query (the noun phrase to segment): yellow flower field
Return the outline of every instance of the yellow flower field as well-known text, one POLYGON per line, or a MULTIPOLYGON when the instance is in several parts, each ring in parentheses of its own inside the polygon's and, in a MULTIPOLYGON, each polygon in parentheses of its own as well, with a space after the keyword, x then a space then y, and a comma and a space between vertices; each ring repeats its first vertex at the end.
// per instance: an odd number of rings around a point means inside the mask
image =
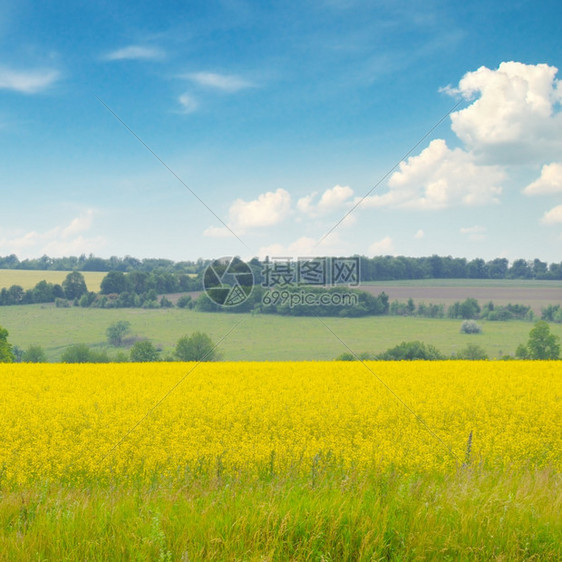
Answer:
POLYGON ((395 466, 404 470, 449 469, 465 461, 468 436, 473 432, 470 460, 492 466, 550 466, 561 469, 562 433, 562 364, 558 362, 449 362, 368 363, 372 372, 357 362, 242 363, 183 364, 37 365, 1 365, 0 370, 0 472, 3 484, 26 484, 40 480, 79 480, 108 476, 143 478, 152 474, 175 475, 187 470, 261 471, 265 469, 309 472, 316 462, 328 458, 347 466, 395 466), (398 401, 378 378, 382 379, 408 407, 398 401), (165 396, 184 377, 183 382, 165 396))

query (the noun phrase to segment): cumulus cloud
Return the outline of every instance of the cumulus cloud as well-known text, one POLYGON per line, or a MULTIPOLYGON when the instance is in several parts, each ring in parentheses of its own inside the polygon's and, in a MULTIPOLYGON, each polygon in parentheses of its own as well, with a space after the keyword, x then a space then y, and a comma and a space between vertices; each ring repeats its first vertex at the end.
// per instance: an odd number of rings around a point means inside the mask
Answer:
POLYGON ((156 60, 164 58, 164 53, 161 49, 153 47, 147 47, 135 45, 129 45, 131 46, 124 47, 111 52, 104 56, 104 59, 110 61, 133 60, 156 60))
POLYGON ((524 188, 523 192, 528 195, 538 195, 559 193, 562 192, 562 163, 551 163, 542 167, 541 174, 539 178, 524 188))
POLYGON ((549 225, 559 224, 562 223, 562 205, 558 205, 545 213, 540 221, 544 224, 549 225))
POLYGON ((290 212, 291 206, 291 195, 285 190, 280 188, 273 192, 269 192, 259 195, 257 199, 250 201, 245 201, 239 198, 230 206, 229 215, 232 225, 242 230, 251 228, 272 226, 279 223, 287 217, 290 212))
POLYGON ((468 72, 461 80, 457 88, 445 88, 448 93, 461 95, 468 100, 477 99, 467 107, 451 114, 452 129, 466 147, 488 162, 518 164, 543 159, 546 155, 559 154, 562 147, 562 113, 557 109, 562 97, 561 81, 555 78, 558 68, 544 64, 530 65, 517 62, 502 62, 495 71, 484 66, 473 72, 468 72))
POLYGON ((420 154, 400 163, 399 169, 388 180, 389 191, 381 195, 368 196, 361 204, 368 207, 388 206, 421 209, 442 209, 458 205, 481 205, 498 202, 498 197, 502 191, 500 184, 505 177, 505 172, 498 166, 477 165, 472 154, 459 148, 450 150, 443 139, 435 139, 420 154))
MULTIPOLYGON (((288 217, 291 211, 291 195, 285 190, 280 188, 273 192, 267 192, 259 195, 256 199, 249 201, 238 199, 233 202, 229 209, 229 214, 228 227, 238 234, 252 229, 268 227, 277 225, 288 217)), ((225 227, 221 227, 209 226, 203 233, 205 236, 219 238, 231 236, 231 232, 225 227)))
POLYGON ((394 252, 394 247, 392 238, 390 236, 386 236, 378 241, 376 241, 369 246, 368 251, 370 255, 386 255, 390 254, 394 252))
POLYGON ((199 105, 196 99, 190 95, 185 93, 178 97, 181 108, 181 112, 187 114, 192 113, 198 109, 199 105))
POLYGON ((353 195, 353 190, 348 186, 343 186, 337 185, 332 188, 325 190, 316 204, 315 200, 318 193, 315 192, 302 198, 297 201, 297 210, 312 217, 323 215, 343 207, 350 199, 353 195))
POLYGON ((0 66, 0 89, 11 90, 26 94, 35 94, 44 91, 53 85, 60 77, 60 72, 56 70, 52 69, 18 70, 11 69, 6 67, 0 66))
POLYGON ((223 74, 208 72, 199 72, 185 75, 185 77, 199 85, 205 87, 223 91, 229 93, 233 93, 245 89, 255 87, 254 84, 238 76, 234 75, 223 74))
POLYGON ((29 257, 46 254, 55 257, 67 255, 73 255, 95 253, 106 244, 105 238, 101 236, 87 237, 82 234, 91 229, 94 214, 93 210, 89 210, 73 219, 69 224, 55 227, 45 232, 32 231, 0 239, 0 253, 10 254, 14 253, 20 257, 29 257))

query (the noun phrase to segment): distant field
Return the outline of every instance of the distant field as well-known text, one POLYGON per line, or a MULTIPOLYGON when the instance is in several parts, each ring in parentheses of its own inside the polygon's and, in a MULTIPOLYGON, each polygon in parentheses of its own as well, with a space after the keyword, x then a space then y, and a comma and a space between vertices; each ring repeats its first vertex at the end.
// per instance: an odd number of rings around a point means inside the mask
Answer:
MULTIPOLYGON (((10 270, 0 269, 0 288, 7 288, 13 285, 18 285, 26 289, 31 289, 39 282, 44 280, 54 284, 61 284, 69 273, 68 271, 51 271, 29 270, 10 270)), ((108 274, 104 272, 81 272, 85 279, 88 290, 96 292, 100 290, 101 281, 108 274)))
MULTIPOLYGON (((481 336, 460 334, 461 320, 390 317, 346 318, 313 318, 250 314, 205 313, 179 309, 112 309, 56 308, 52 305, 0 307, 0 324, 9 330, 11 342, 23 348, 31 344, 38 344, 46 348, 49 360, 58 360, 66 347, 74 343, 85 343, 102 348, 106 346, 105 331, 111 323, 121 319, 130 321, 135 336, 149 338, 166 351, 171 351, 179 337, 197 330, 208 332, 216 343, 234 328, 219 346, 224 359, 235 361, 329 360, 348 350, 342 341, 356 352, 380 352, 403 341, 420 340, 433 345, 448 355, 470 343, 480 344, 492 358, 514 353, 518 344, 526 341, 533 324, 521 321, 501 322, 481 322, 484 332, 481 336)), ((562 325, 551 325, 554 333, 562 336, 562 325)))
POLYGON ((476 298, 481 305, 492 300, 496 304, 505 305, 509 303, 516 304, 524 304, 532 307, 535 313, 540 313, 541 309, 550 304, 562 304, 562 281, 506 280, 428 279, 424 280, 377 282, 363 283, 361 289, 376 294, 384 291, 393 300, 405 301, 411 297, 416 303, 422 302, 449 305, 458 300, 463 300, 468 297, 476 298))

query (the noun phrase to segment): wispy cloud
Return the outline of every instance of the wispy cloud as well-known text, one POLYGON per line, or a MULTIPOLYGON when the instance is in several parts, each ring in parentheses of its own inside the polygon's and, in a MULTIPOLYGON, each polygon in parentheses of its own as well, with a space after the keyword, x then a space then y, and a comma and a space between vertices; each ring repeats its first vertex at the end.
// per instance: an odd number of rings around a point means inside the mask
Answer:
POLYGON ((0 89, 11 90, 26 94, 35 94, 44 91, 53 85, 60 77, 60 72, 56 70, 52 69, 17 70, 2 66, 0 66, 0 89))
POLYGON ((131 46, 124 47, 111 52, 104 56, 104 60, 112 61, 131 60, 158 60, 164 58, 165 54, 163 50, 155 47, 147 47, 135 45, 129 45, 131 46))
POLYGON ((199 105, 198 101, 192 96, 189 94, 185 93, 179 96, 178 100, 181 106, 181 113, 187 114, 192 113, 198 109, 199 105))
POLYGON ((89 210, 72 220, 69 224, 58 226, 44 232, 30 231, 26 233, 18 233, 10 237, 0 238, 0 253, 15 253, 20 257, 29 257, 46 254, 55 257, 66 255, 73 255, 93 253, 97 252, 107 243, 103 236, 88 237, 83 234, 91 229, 94 214, 94 210, 89 210))
POLYGON ((249 88, 255 87, 255 84, 235 75, 222 74, 209 72, 200 72, 196 73, 191 73, 183 76, 186 78, 201 86, 218 90, 230 93, 234 93, 249 88))
POLYGON ((463 227, 458 231, 462 234, 467 235, 470 240, 477 241, 481 241, 485 239, 485 233, 487 228, 479 225, 475 225, 470 227, 463 227))

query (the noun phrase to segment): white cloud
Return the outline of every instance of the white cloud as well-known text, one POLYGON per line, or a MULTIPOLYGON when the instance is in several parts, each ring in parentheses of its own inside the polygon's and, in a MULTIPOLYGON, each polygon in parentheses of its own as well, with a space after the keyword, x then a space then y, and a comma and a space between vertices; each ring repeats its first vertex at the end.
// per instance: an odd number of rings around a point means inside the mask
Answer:
POLYGON ((550 225, 562 223, 562 205, 558 205, 545 213, 542 218, 541 221, 543 224, 550 225))
POLYGON ((62 226, 57 226, 45 232, 32 231, 0 239, 0 253, 15 254, 22 258, 46 254, 55 257, 84 254, 95 253, 106 244, 106 240, 103 236, 86 237, 81 234, 91 229, 94 213, 93 209, 88 211, 72 220, 69 224, 62 226))
POLYGON ((523 193, 530 195, 552 194, 562 192, 562 163, 551 163, 542 167, 541 174, 539 178, 524 188, 523 193))
POLYGON ((221 74, 209 72, 199 72, 185 75, 185 77, 191 80, 201 86, 219 90, 230 93, 233 93, 245 89, 255 87, 254 84, 238 76, 234 75, 221 74))
POLYGON ((559 154, 562 147, 562 113, 555 111, 556 106, 562 99, 562 88, 559 80, 555 79, 557 68, 546 64, 529 65, 518 62, 502 62, 496 71, 483 67, 473 72, 468 72, 461 80, 457 88, 445 88, 446 93, 460 94, 466 99, 479 98, 466 108, 451 114, 452 129, 468 148, 488 162, 517 164, 542 159, 547 155, 559 154))
POLYGON ((76 218, 72 220, 70 224, 66 227, 62 229, 61 236, 64 238, 68 238, 75 234, 81 233, 90 229, 93 221, 94 211, 90 209, 83 214, 76 218))
POLYGON ((225 238, 233 236, 232 232, 226 227, 220 227, 210 226, 204 230, 203 235, 207 237, 216 238, 225 238))
POLYGON ((297 209, 303 213, 313 217, 325 214, 344 207, 353 195, 353 190, 348 186, 335 185, 334 187, 324 191, 319 200, 318 203, 314 203, 317 193, 315 192, 298 200, 297 205, 297 209))
POLYGON ((291 195, 285 190, 281 188, 273 192, 269 192, 259 195, 257 199, 248 202, 238 198, 231 206, 229 210, 230 221, 233 227, 241 231, 250 228, 255 228, 272 226, 282 221, 289 215, 291 208, 291 195))
POLYGON ((182 108, 182 113, 187 113, 185 114, 191 113, 197 110, 199 106, 198 102, 193 97, 186 93, 179 96, 178 100, 182 108))
POLYGON ((38 93, 47 89, 55 83, 60 77, 59 71, 51 69, 39 69, 23 71, 0 66, 0 89, 4 89, 11 90, 27 94, 33 94, 38 93))
POLYGON ((477 241, 481 241, 485 239, 485 233, 487 228, 479 225, 475 225, 470 227, 463 227, 458 231, 462 234, 467 235, 470 240, 477 241))
POLYGON ((423 230, 421 229, 420 229, 415 233, 414 238, 416 239, 420 239, 424 238, 425 234, 423 230))
POLYGON ((106 55, 104 59, 109 61, 132 60, 155 60, 162 59, 165 54, 161 49, 153 47, 147 47, 132 45, 114 51, 106 55))
POLYGON ((396 207, 422 209, 442 209, 459 205, 483 205, 497 202, 502 190, 500 183, 505 177, 505 172, 497 166, 483 166, 476 163, 473 155, 459 148, 450 150, 443 139, 435 139, 420 154, 400 163, 399 170, 394 173, 388 181, 389 191, 381 195, 369 196, 361 204, 368 207, 392 206, 396 207))
POLYGON ((347 244, 342 242, 337 233, 332 233, 321 241, 311 237, 304 236, 287 245, 276 243, 260 248, 257 256, 263 260, 266 256, 273 257, 283 257, 296 259, 300 257, 328 256, 343 255, 350 255, 350 249, 347 244))
POLYGON ((390 254, 394 252, 394 247, 392 238, 389 236, 385 236, 382 240, 376 241, 369 246, 368 251, 370 255, 386 255, 390 254))

